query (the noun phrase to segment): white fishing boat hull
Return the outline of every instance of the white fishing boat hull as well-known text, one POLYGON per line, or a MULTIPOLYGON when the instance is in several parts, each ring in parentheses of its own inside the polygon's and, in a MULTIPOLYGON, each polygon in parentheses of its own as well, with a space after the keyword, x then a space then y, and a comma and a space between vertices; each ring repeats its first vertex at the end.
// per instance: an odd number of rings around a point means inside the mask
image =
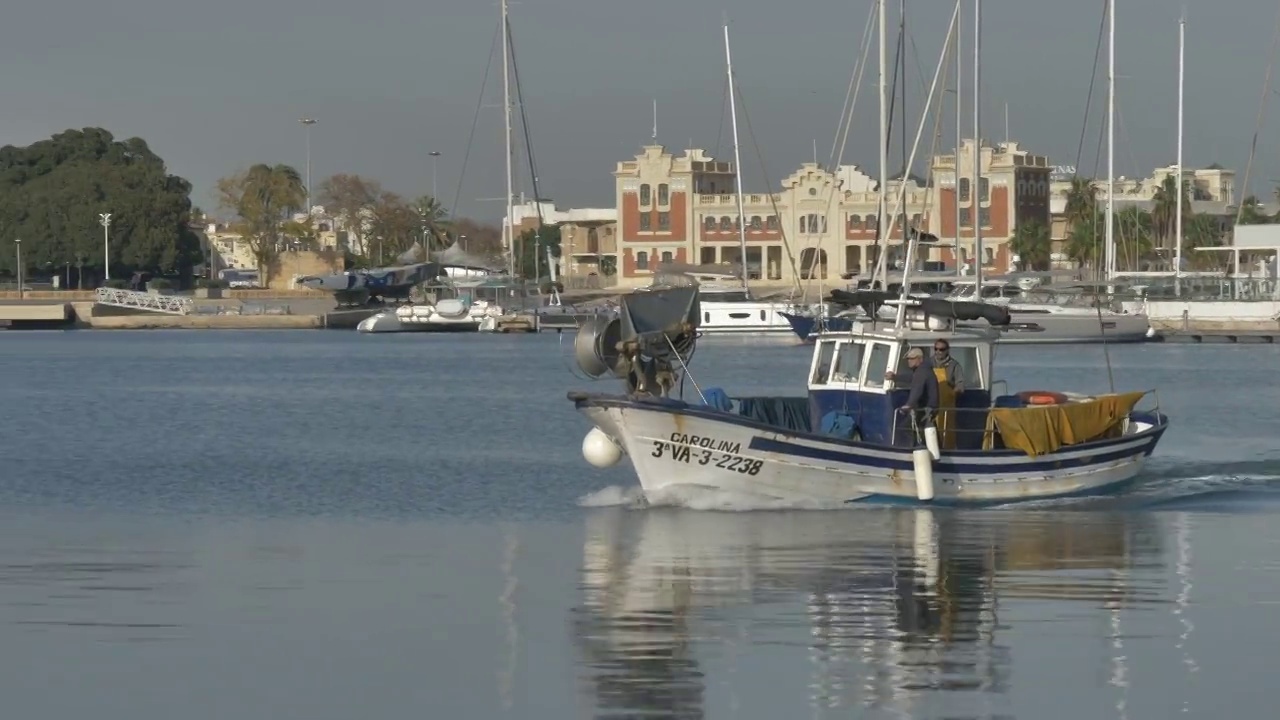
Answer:
POLYGON ((618 396, 570 394, 578 409, 628 457, 646 495, 661 494, 684 487, 755 496, 789 503, 825 505, 880 502, 938 504, 987 504, 1097 494, 1116 489, 1136 477, 1167 427, 1167 419, 1152 413, 1132 413, 1122 437, 1066 447, 1049 455, 1032 457, 1020 451, 944 451, 932 467, 933 499, 919 500, 912 448, 882 446, 782 431, 735 414, 670 400, 632 400, 618 396))

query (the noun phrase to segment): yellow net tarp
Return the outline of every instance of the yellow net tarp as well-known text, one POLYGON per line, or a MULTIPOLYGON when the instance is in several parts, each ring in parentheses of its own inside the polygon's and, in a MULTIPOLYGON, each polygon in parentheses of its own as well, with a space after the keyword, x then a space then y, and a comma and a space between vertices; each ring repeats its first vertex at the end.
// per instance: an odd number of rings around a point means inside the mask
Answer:
POLYGON ((1054 452, 1061 447, 1116 436, 1121 432, 1123 420, 1147 391, 1134 392, 1099 396, 1085 402, 1018 408, 993 408, 987 418, 984 448, 991 449, 994 431, 998 430, 1006 448, 1022 450, 1033 457, 1054 452))

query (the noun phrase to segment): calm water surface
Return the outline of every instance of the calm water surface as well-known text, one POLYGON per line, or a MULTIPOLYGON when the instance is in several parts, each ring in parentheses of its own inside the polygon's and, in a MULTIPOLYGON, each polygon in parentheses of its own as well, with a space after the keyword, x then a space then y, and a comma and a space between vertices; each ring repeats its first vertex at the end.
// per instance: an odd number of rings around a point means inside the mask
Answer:
MULTIPOLYGON (((1267 346, 1141 346, 1110 349, 1118 388, 1155 388, 1173 423, 1141 483, 1123 496, 977 511, 866 509, 822 512, 754 509, 731 497, 688 498, 683 507, 642 508, 628 470, 594 471, 578 455, 586 426, 564 394, 593 385, 572 375, 567 336, 361 336, 355 333, 0 333, 0 689, 9 717, 41 718, 641 717, 694 718, 1152 718, 1274 715, 1272 669, 1280 660, 1280 481, 1278 348, 1267 346)), ((693 366, 699 381, 743 394, 797 392, 809 354, 785 341, 716 340, 702 342, 693 366)), ((1107 389, 1102 348, 1001 348, 997 373, 1017 388, 1107 389)))

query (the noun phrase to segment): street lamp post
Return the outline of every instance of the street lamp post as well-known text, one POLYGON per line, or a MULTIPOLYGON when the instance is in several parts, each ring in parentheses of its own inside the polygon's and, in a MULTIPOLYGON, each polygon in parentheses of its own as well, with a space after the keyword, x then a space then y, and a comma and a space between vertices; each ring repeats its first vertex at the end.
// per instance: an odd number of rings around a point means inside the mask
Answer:
POLYGON ((311 127, 317 123, 317 120, 310 118, 303 118, 298 121, 304 128, 305 134, 306 156, 306 165, 305 176, 307 203, 307 210, 308 218, 310 218, 312 203, 311 170, 311 151, 310 147, 311 127))
POLYGON ((442 154, 436 150, 429 153, 432 158, 432 198, 438 202, 437 183, 437 163, 438 159, 442 154))
POLYGON ((24 279, 23 266, 21 254, 21 238, 15 238, 15 244, 17 279, 19 291, 19 300, 25 299, 24 279))
POLYGON ((99 213, 100 224, 104 227, 104 283, 110 279, 109 266, 109 229, 112 213, 99 213))

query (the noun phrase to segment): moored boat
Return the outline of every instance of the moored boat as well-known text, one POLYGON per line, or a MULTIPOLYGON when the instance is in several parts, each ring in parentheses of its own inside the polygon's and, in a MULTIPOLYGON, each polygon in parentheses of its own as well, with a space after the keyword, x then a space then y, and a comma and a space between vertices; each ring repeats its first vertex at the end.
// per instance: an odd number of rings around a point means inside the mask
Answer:
POLYGON ((820 334, 815 343, 805 397, 731 397, 717 388, 697 389, 697 401, 685 401, 677 393, 696 343, 700 313, 696 288, 678 288, 625 297, 620 318, 583 327, 575 344, 580 368, 596 378, 610 373, 626 382, 623 394, 570 393, 569 398, 595 426, 583 441, 583 454, 590 463, 604 468, 628 457, 646 494, 686 486, 759 496, 785 501, 831 503, 880 502, 987 504, 1105 492, 1135 478, 1167 428, 1169 419, 1157 408, 1136 410, 1148 391, 1084 395, 1040 390, 996 395, 994 388, 1005 384, 993 377, 993 349, 1002 325, 1009 323, 1008 311, 995 305, 927 299, 888 299, 886 293, 863 293, 845 300, 864 303, 869 320, 856 322, 850 331, 820 334), (886 378, 888 371, 905 376, 907 350, 928 347, 945 338, 963 373, 963 390, 939 403, 936 432, 920 431, 902 410, 909 391, 886 378), (898 317, 892 324, 874 320, 880 305, 896 307, 898 317), (982 319, 988 326, 958 327, 982 319))

